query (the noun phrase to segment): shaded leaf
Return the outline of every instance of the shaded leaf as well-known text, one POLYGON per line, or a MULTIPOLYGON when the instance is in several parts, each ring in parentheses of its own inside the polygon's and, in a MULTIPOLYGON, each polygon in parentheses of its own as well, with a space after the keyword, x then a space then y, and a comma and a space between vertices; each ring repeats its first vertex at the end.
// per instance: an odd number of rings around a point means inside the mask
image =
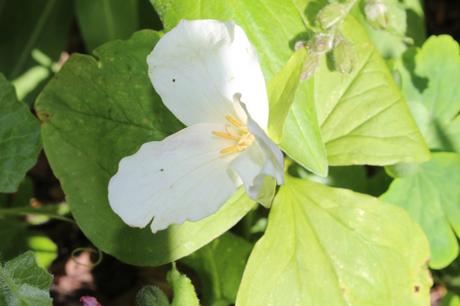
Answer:
POLYGON ((0 192, 10 193, 16 191, 26 172, 35 164, 40 148, 40 133, 38 121, 34 117, 27 106, 23 103, 18 101, 13 86, 0 73, 0 170, 0 192))
POLYGON ((19 76, 23 72, 36 64, 31 55, 33 50, 36 49, 44 53, 54 61, 58 60, 61 53, 66 46, 69 28, 72 19, 73 11, 73 0, 36 0, 32 1, 24 0, 4 0, 0 9, 0 33, 2 33, 0 40, 0 71, 4 73, 8 79, 13 79, 19 76))
POLYGON ((92 50, 106 42, 117 39, 126 39, 136 31, 139 27, 138 5, 138 0, 76 0, 76 15, 87 49, 92 50))
POLYGON ((137 306, 170 306, 170 304, 168 298, 164 292, 159 288, 154 286, 149 285, 144 287, 140 289, 136 296, 136 302, 137 306))
POLYGON ((251 244, 245 240, 229 232, 228 232, 197 251, 180 261, 196 271, 203 286, 203 305, 229 305, 234 304, 247 259, 252 248, 251 244))
POLYGON ((52 301, 48 292, 53 279, 51 275, 43 269, 38 267, 32 252, 27 252, 9 261, 4 264, 0 264, 0 305, 42 306, 52 306, 52 301))

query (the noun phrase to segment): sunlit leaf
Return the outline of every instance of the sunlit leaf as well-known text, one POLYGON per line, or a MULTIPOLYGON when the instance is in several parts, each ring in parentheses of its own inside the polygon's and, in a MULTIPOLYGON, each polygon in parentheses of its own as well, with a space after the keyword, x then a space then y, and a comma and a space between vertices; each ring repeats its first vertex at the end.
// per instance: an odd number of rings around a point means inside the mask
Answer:
POLYGON ((314 77, 315 88, 314 97, 323 139, 326 143, 329 163, 333 165, 367 164, 378 165, 386 165, 401 162, 418 162, 428 160, 429 152, 402 95, 385 63, 369 40, 363 28, 354 19, 348 18, 341 28, 343 36, 354 46, 356 62, 353 71, 349 74, 343 74, 330 69, 325 58, 314 77))
POLYGON ((429 239, 431 252, 430 268, 439 269, 444 268, 458 256, 459 250, 457 238, 460 234, 460 181, 460 155, 455 153, 434 153, 432 160, 417 167, 411 174, 395 179, 386 193, 382 195, 382 199, 406 209, 413 218, 421 225, 429 239))
POLYGON ((428 244, 421 230, 402 209, 383 203, 372 197, 341 189, 336 189, 304 180, 289 178, 286 185, 281 187, 270 212, 267 231, 254 248, 245 271, 237 300, 237 305, 277 306, 294 305, 324 305, 383 306, 394 305, 417 306, 428 306, 431 281, 426 264, 429 257, 428 244))

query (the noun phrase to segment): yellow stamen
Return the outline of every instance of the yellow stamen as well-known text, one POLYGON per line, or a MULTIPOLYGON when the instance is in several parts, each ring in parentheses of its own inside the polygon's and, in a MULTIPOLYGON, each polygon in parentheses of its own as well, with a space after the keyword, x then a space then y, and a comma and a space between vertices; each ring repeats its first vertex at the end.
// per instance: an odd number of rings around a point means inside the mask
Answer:
POLYGON ((231 115, 228 115, 224 118, 232 125, 228 125, 225 127, 225 131, 212 131, 212 135, 222 138, 233 141, 235 143, 232 145, 224 148, 220 150, 220 154, 224 155, 237 153, 246 150, 254 142, 255 138, 248 130, 248 128, 238 119, 231 115))
POLYGON ((246 126, 233 116, 232 115, 228 115, 224 117, 231 123, 231 124, 240 129, 246 129, 246 126))
POLYGON ((213 131, 212 130, 212 134, 219 137, 226 139, 238 141, 239 139, 239 137, 231 134, 229 132, 213 131))
POLYGON ((234 145, 225 148, 221 150, 220 149, 220 154, 224 155, 229 154, 237 153, 243 151, 241 150, 245 150, 238 145, 234 145))

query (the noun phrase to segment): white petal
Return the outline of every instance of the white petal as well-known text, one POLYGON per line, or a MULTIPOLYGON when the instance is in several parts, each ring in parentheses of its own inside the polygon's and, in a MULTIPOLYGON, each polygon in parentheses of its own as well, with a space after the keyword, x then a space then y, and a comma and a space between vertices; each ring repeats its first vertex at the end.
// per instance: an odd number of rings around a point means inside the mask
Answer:
POLYGON ((235 191, 239 181, 234 179, 228 171, 229 158, 223 158, 219 152, 223 147, 228 146, 228 142, 212 135, 212 130, 223 130, 225 126, 216 124, 198 124, 186 128, 160 142, 150 142, 143 145, 138 152, 121 160, 118 172, 111 179, 109 185, 109 202, 112 208, 128 225, 136 227, 144 227, 154 219, 151 227, 153 232, 166 228, 171 224, 182 224, 185 220, 196 221, 212 214, 220 208, 235 191))
POLYGON ((220 123, 225 121, 224 116, 233 113, 232 100, 235 93, 241 93, 250 113, 260 126, 266 129, 268 118, 268 101, 264 79, 256 53, 243 30, 232 22, 222 22, 214 20, 201 20, 189 21, 183 20, 174 28, 163 36, 148 57, 149 75, 153 85, 167 107, 186 125, 190 125, 202 122, 211 122, 220 123))
MULTIPOLYGON (((272 181, 266 179, 266 177, 272 177, 280 185, 284 183, 284 158, 282 153, 278 147, 270 139, 266 134, 250 116, 247 116, 247 125, 249 130, 255 137, 255 141, 251 146, 241 153, 231 162, 230 167, 242 180, 248 194, 252 199, 260 201, 261 196, 264 197, 261 193, 266 191, 268 183, 268 189, 275 186, 272 181)), ((244 110, 244 105, 242 105, 244 110)))

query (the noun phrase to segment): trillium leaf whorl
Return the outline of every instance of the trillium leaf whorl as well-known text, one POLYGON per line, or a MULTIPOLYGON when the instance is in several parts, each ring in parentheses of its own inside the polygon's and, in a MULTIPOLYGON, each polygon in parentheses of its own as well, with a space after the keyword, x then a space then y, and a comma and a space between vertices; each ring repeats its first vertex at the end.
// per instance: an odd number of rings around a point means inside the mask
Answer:
POLYGON ((153 220, 151 227, 152 233, 166 228, 171 224, 180 224, 187 220, 198 221, 216 212, 242 184, 250 198, 268 206, 276 184, 282 184, 284 175, 283 154, 265 133, 268 120, 268 101, 264 79, 255 50, 242 29, 231 21, 225 23, 213 20, 184 21, 162 37, 148 57, 149 75, 153 85, 165 104, 187 127, 161 141, 154 141, 142 145, 138 152, 121 160, 118 171, 109 182, 109 201, 112 208, 128 225, 135 227, 145 227, 153 220))

